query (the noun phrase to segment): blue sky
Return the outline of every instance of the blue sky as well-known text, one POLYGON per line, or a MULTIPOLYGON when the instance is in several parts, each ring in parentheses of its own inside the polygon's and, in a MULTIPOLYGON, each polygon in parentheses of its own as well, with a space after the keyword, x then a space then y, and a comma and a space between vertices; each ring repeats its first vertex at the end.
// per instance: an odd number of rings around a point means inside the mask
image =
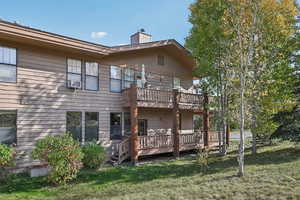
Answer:
POLYGON ((174 39, 183 44, 191 26, 188 22, 189 11, 188 7, 195 0, 72 0, 50 0, 46 1, 38 0, 11 0, 1 2, 0 13, 0 17, 4 20, 11 21, 17 21, 23 25, 29 26, 51 32, 89 41, 111 46, 112 45, 128 44, 130 35, 136 32, 138 29, 143 28, 153 36, 153 40, 174 39))

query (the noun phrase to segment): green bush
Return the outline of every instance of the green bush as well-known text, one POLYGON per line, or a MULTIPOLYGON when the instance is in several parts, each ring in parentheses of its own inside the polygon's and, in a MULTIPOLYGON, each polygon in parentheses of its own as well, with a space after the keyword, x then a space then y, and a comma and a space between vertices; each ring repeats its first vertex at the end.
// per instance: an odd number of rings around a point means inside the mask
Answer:
POLYGON ((106 160, 107 159, 106 154, 106 153, 103 147, 99 145, 94 142, 90 143, 89 143, 82 147, 82 150, 84 154, 83 163, 85 167, 92 168, 97 169, 95 168, 100 168, 106 160))
POLYGON ((64 184, 72 179, 76 178, 77 174, 82 166, 83 153, 82 153, 79 142, 75 140, 68 134, 66 134, 59 136, 48 136, 43 139, 38 141, 34 150, 32 153, 32 158, 47 162, 51 170, 47 177, 48 181, 55 184, 64 184))
POLYGON ((295 107, 293 110, 289 111, 284 111, 280 112, 275 115, 273 120, 276 122, 280 124, 280 125, 277 129, 271 136, 272 139, 277 138, 284 139, 282 140, 300 141, 300 105, 299 107, 295 107))
POLYGON ((208 169, 209 159, 209 150, 205 148, 199 148, 198 152, 196 156, 197 163, 201 166, 202 170, 204 170, 208 169))
POLYGON ((13 161, 14 157, 14 150, 13 148, 8 146, 4 144, 0 144, 0 182, 5 182, 7 179, 9 173, 8 172, 6 169, 6 167, 9 167, 14 165, 13 161))

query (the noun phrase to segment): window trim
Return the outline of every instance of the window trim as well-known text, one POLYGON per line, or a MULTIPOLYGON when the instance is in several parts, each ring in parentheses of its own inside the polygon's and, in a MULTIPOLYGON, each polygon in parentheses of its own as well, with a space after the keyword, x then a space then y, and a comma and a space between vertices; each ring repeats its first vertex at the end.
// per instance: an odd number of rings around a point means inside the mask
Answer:
POLYGON ((138 119, 138 127, 140 127, 139 124, 141 122, 145 122, 145 126, 147 127, 144 127, 145 131, 145 134, 143 135, 141 135, 138 129, 138 136, 148 136, 148 119, 142 118, 143 119, 138 119))
POLYGON ((99 131, 100 129, 100 122, 99 124, 100 117, 100 113, 98 112, 85 111, 84 114, 84 127, 85 133, 83 138, 82 136, 82 141, 84 137, 84 141, 85 143, 88 142, 92 142, 90 141, 85 140, 87 139, 86 137, 87 133, 86 135, 86 131, 87 125, 86 127, 87 121, 87 119, 86 114, 89 113, 96 113, 97 115, 97 136, 96 141, 99 141, 100 139, 99 131))
POLYGON ((120 89, 124 90, 128 88, 131 88, 129 87, 125 87, 126 83, 134 84, 136 81, 136 70, 134 69, 128 68, 126 68, 122 70, 122 78, 121 76, 122 80, 122 88, 120 89), (125 71, 127 70, 131 70, 133 73, 133 80, 126 80, 125 77, 125 71))
MULTIPOLYGON (((0 109, 0 112, 4 111, 4 112, 6 111, 15 112, 16 117, 15 128, 15 139, 13 143, 7 145, 10 145, 8 146, 13 145, 18 146, 18 128, 17 124, 18 116, 18 110, 16 109, 7 109, 9 110, 4 109, 0 109)), ((2 144, 1 141, 0 144, 2 144)))
POLYGON ((0 64, 10 66, 14 66, 16 69, 15 81, 14 82, 10 81, 0 81, 0 83, 18 83, 18 48, 10 46, 0 45, 0 47, 2 47, 14 49, 16 50, 16 63, 15 65, 11 64, 5 63, 0 62, 0 64))
POLYGON ((80 75, 81 79, 81 88, 80 88, 82 91, 83 87, 83 61, 80 59, 78 59, 70 57, 66 57, 66 86, 68 89, 69 74, 80 75), (81 62, 81 72, 80 74, 78 73, 69 72, 68 69, 68 61, 69 59, 76 60, 81 62))
MULTIPOLYGON (((68 113, 72 112, 75 113, 80 113, 80 133, 78 142, 81 144, 83 143, 83 128, 85 124, 83 124, 83 114, 84 112, 76 110, 67 110, 65 115, 66 117, 66 132, 68 132, 68 128, 67 124, 68 120, 68 113)), ((72 133, 70 132, 71 135, 74 140, 72 133)))
POLYGON ((180 89, 182 85, 181 83, 181 79, 178 77, 173 76, 172 87, 174 89, 180 89), (178 79, 179 81, 179 87, 177 88, 175 88, 175 80, 178 79))
POLYGON ((84 90, 91 91, 98 91, 100 90, 99 81, 100 80, 99 77, 99 70, 100 72, 99 67, 99 63, 95 62, 86 62, 88 61, 84 62, 84 90), (85 64, 88 63, 96 63, 97 65, 98 70, 97 72, 98 76, 91 75, 87 75, 86 72, 86 66, 85 64), (86 85, 86 79, 87 81, 86 77, 93 77, 95 78, 96 76, 97 80, 97 89, 95 90, 91 89, 87 89, 86 87, 87 83, 86 85))
POLYGON ((122 86, 123 88, 122 79, 123 81, 122 76, 122 71, 123 71, 121 67, 119 66, 114 65, 110 65, 109 72, 109 82, 110 92, 115 93, 122 93, 122 86), (111 77, 111 69, 112 67, 116 67, 120 68, 121 72, 121 77, 120 79, 112 78, 111 77), (111 87, 111 80, 116 80, 120 81, 120 91, 113 91, 111 87))
POLYGON ((115 139, 111 137, 111 125, 112 127, 111 122, 111 115, 114 114, 118 114, 122 115, 120 117, 120 129, 121 127, 120 134, 121 139, 123 136, 123 129, 122 131, 123 127, 122 129, 123 125, 123 113, 121 112, 109 112, 109 124, 110 130, 109 128, 110 132, 109 130, 109 136, 110 140, 117 140, 119 139, 115 139))

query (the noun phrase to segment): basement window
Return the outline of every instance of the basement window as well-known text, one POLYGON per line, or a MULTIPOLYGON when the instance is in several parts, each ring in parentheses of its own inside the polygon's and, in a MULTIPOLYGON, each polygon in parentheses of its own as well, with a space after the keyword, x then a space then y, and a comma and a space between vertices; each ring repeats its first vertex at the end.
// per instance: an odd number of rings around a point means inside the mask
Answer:
POLYGON ((99 113, 97 112, 86 112, 85 115, 85 142, 98 141, 99 137, 99 113))
POLYGON ((67 112, 67 119, 66 126, 67 132, 71 134, 73 138, 74 139, 80 142, 82 141, 82 113, 80 112, 67 112))
POLYGON ((3 82, 9 82, 16 83, 17 79, 17 73, 16 64, 17 60, 16 55, 16 49, 2 46, 0 46, 0 81, 3 82))
POLYGON ((16 134, 17 128, 16 130, 17 111, 15 110, 1 110, 0 113, 0 144, 8 144, 6 145, 16 144, 17 140, 16 134))

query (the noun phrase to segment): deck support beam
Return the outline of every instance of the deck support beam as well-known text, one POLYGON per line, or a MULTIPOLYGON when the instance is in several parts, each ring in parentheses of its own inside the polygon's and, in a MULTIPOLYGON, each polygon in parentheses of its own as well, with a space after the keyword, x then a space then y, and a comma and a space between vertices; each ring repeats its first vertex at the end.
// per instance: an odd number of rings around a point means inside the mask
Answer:
POLYGON ((173 135, 173 153, 175 158, 178 158, 179 156, 179 136, 179 123, 180 118, 179 109, 179 100, 180 96, 178 89, 173 89, 173 127, 172 131, 173 135))
POLYGON ((203 137, 204 141, 204 146, 205 148, 209 148, 209 109, 208 107, 209 101, 207 92, 205 92, 203 98, 204 96, 203 101, 203 129, 204 133, 203 137))
POLYGON ((226 124, 226 145, 229 146, 230 140, 230 127, 228 121, 226 124))
POLYGON ((132 84, 131 86, 130 95, 130 106, 131 124, 131 161, 133 165, 136 165, 138 161, 138 144, 139 146, 138 137, 138 115, 137 96, 137 88, 136 84, 132 84))

